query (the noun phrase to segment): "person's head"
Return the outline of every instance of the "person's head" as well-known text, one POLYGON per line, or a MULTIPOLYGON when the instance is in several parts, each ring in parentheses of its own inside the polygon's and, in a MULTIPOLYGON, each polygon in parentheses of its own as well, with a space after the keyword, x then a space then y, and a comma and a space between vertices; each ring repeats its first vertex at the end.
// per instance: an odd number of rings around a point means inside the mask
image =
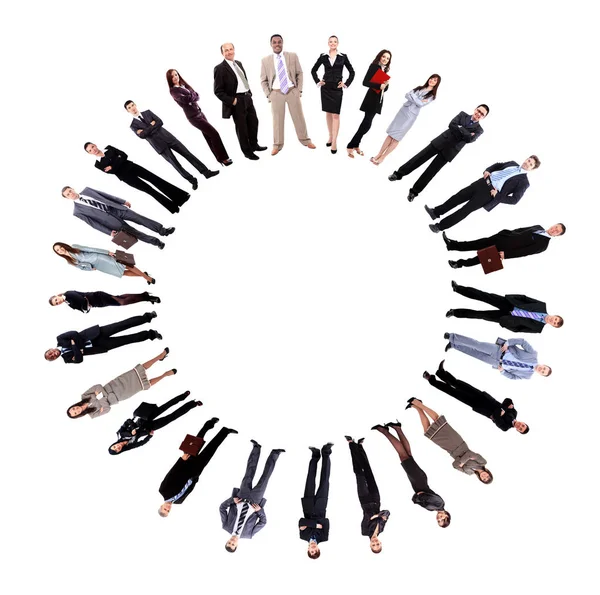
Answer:
POLYGON ((68 186, 64 186, 61 191, 62 196, 70 200, 75 200, 79 198, 79 195, 72 187, 68 186))
POLYGON ((513 427, 521 434, 526 434, 528 433, 530 428, 529 428, 528 424, 525 423, 517 420, 515 420, 513 424, 513 427))
POLYGON ((124 104, 124 109, 131 114, 136 117, 139 116, 140 112, 135 103, 131 100, 127 100, 124 104))
POLYGON ((329 37, 328 42, 329 49, 333 51, 336 51, 338 46, 339 40, 338 42, 338 37, 334 35, 333 35, 329 37))
POLYGON ((551 375, 552 371, 552 369, 547 365, 542 364, 538 364, 534 368, 536 372, 542 376, 546 377, 551 375))
POLYGON ((371 64, 375 64, 383 66, 383 71, 388 72, 391 65, 392 54, 389 50, 383 49, 377 55, 371 64))
POLYGON ((436 98, 438 89, 441 82, 441 76, 438 74, 433 74, 427 79, 426 83, 412 90, 418 91, 428 87, 432 89, 425 95, 425 98, 436 98))
POLYGON ((476 122, 481 121, 479 120, 483 119, 488 115, 489 111, 489 107, 485 104, 479 104, 475 109, 472 115, 472 119, 476 122))
POLYGON ((436 520, 439 527, 444 528, 449 526, 451 521, 451 517, 450 513, 444 510, 439 510, 436 514, 436 520))
POLYGON ((119 441, 112 444, 108 449, 109 454, 114 455, 120 454, 124 449, 127 444, 128 440, 122 440, 124 441, 119 441))
POLYGON ((89 142, 85 142, 84 147, 85 151, 90 154, 95 156, 99 156, 101 152, 99 148, 98 148, 96 144, 89 142))
POLYGON ((75 261, 71 255, 80 253, 80 250, 72 247, 69 245, 62 242, 57 242, 53 244, 53 251, 67 261, 71 265, 75 266, 75 261))
POLYGON ((282 36, 278 34, 275 34, 271 36, 270 40, 270 44, 274 53, 277 54, 281 53, 281 52, 283 48, 283 40, 282 36))
POLYGON ((69 418, 74 419, 81 417, 88 414, 94 410, 88 407, 89 403, 89 400, 82 400, 70 406, 67 410, 67 414, 69 418))
POLYGON ((557 223, 549 228, 547 231, 548 234, 553 237, 558 236, 564 235, 566 231, 566 226, 562 223, 557 223))
POLYGON ((172 502, 163 502, 163 504, 159 507, 158 512, 159 515, 163 518, 169 517, 168 516, 172 507, 172 502))
POLYGON ((489 470, 485 467, 480 468, 482 469, 474 469, 475 472, 478 478, 482 483, 487 484, 491 484, 493 481, 493 476, 489 470))
POLYGON ((532 171, 540 167, 541 161, 536 155, 532 155, 526 159, 521 166, 521 168, 527 171, 532 171))
POLYGON ((308 544, 308 552, 307 550, 308 557, 315 560, 320 557, 320 550, 317 542, 311 540, 308 544))
POLYGON ((51 306, 55 306, 63 304, 66 300, 66 298, 62 295, 55 295, 48 299, 51 306))
POLYGON ((221 52, 225 59, 232 61, 234 60, 235 56, 235 49, 233 44, 228 42, 221 45, 221 52))
POLYGON ((187 86, 186 82, 180 75, 176 69, 169 69, 166 73, 166 79, 170 89, 174 86, 180 86, 182 85, 187 86))
POLYGON ((52 361, 57 360, 61 353, 60 349, 56 348, 52 348, 47 350, 46 351, 44 355, 44 356, 47 361, 52 361))
POLYGON ((562 327, 564 323, 564 319, 560 316, 556 315, 547 315, 545 318, 545 322, 551 326, 555 328, 560 328, 562 327))
POLYGON ((372 536, 370 540, 370 548, 373 553, 377 554, 381 552, 382 550, 382 544, 380 540, 377 536, 372 536))
POLYGON ((239 536, 235 535, 232 535, 228 540, 225 545, 225 548, 228 552, 233 553, 237 550, 238 545, 239 541, 239 536))

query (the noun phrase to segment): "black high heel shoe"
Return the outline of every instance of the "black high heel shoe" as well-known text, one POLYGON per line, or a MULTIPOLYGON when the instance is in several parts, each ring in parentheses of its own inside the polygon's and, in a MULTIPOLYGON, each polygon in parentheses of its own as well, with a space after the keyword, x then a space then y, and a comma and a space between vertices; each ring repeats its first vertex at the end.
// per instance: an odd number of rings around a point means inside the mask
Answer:
MULTIPOLYGON (((147 281, 147 283, 148 285, 155 284, 155 279, 153 278, 151 278, 151 281, 147 281)), ((151 276, 145 270, 144 275, 149 276, 151 276)))
POLYGON ((345 435, 347 436, 344 436, 347 441, 350 442, 354 442, 353 438, 351 436, 345 435))
POLYGON ((396 418, 396 422, 389 422, 385 424, 386 429, 387 428, 392 427, 401 427, 402 424, 396 418))
POLYGON ((412 408, 412 402, 416 399, 413 397, 407 400, 407 407, 406 405, 405 409, 409 409, 412 408))
POLYGON ((170 350, 169 351, 169 347, 165 347, 164 350, 165 354, 164 357, 160 358, 159 361, 162 361, 167 358, 168 355, 170 350))
POLYGON ((170 371, 172 371, 173 375, 177 374, 177 369, 174 368, 170 371))
POLYGON ((379 430, 381 427, 381 429, 385 429, 385 426, 381 424, 376 424, 370 429, 373 430, 379 430))
POLYGON ((228 166, 232 164, 233 162, 233 160, 232 159, 228 159, 219 163, 223 166, 228 166))
POLYGON ((334 154, 338 153, 337 152, 337 149, 333 150, 335 149, 331 149, 331 153, 334 154))
POLYGON ((326 145, 326 147, 330 147, 332 146, 332 142, 327 142, 326 145))

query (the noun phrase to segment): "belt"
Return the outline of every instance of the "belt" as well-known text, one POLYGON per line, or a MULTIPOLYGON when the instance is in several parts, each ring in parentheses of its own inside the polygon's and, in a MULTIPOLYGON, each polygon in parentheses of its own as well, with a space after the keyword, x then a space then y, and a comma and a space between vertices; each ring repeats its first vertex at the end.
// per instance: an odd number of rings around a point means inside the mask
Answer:
POLYGON ((490 178, 492 177, 490 176, 488 176, 485 180, 488 186, 492 188, 494 188, 490 178))
POLYGON ((248 92, 238 93, 236 93, 236 96, 241 96, 250 95, 250 91, 246 91, 248 92))

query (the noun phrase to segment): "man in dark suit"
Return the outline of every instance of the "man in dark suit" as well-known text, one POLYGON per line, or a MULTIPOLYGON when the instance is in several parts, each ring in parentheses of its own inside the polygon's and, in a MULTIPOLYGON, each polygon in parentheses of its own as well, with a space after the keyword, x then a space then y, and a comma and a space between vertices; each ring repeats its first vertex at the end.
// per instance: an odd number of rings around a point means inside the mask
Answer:
POLYGON ((175 231, 175 227, 167 228, 157 222, 133 211, 129 202, 101 191, 86 187, 78 194, 70 185, 62 188, 62 196, 74 202, 73 215, 97 230, 113 237, 120 231, 125 232, 141 241, 157 246, 162 250, 165 244, 157 238, 144 233, 126 223, 127 220, 141 225, 163 236, 169 235, 175 231))
POLYGON ((309 447, 312 453, 305 486, 304 496, 301 500, 304 516, 298 522, 300 539, 308 542, 308 558, 317 559, 320 555, 319 544, 328 540, 329 528, 329 519, 325 517, 328 500, 330 469, 330 459, 332 443, 328 443, 321 448, 309 447), (316 490, 316 476, 317 466, 322 454, 322 462, 319 486, 316 490))
POLYGON ((133 317, 111 324, 103 326, 96 325, 79 332, 75 331, 69 331, 57 336, 57 348, 48 349, 45 353, 45 359, 52 362, 62 356, 64 363, 81 363, 85 356, 104 353, 122 346, 147 340, 163 339, 157 330, 142 331, 133 334, 116 337, 112 335, 149 322, 157 316, 156 312, 148 312, 143 315, 133 317))
MULTIPOLYGON (((230 434, 238 434, 236 430, 229 428, 223 427, 211 441, 195 456, 183 453, 164 478, 159 488, 160 493, 165 500, 158 510, 160 517, 166 518, 169 514, 173 504, 182 504, 195 487, 202 472, 226 438, 230 434)), ((214 427, 219 420, 218 418, 213 418, 204 424, 197 436, 203 440, 206 432, 214 427)))
POLYGON ((190 198, 189 194, 128 159, 128 155, 122 151, 109 145, 102 151, 94 143, 88 142, 84 144, 85 151, 98 159, 95 164, 96 168, 108 174, 114 174, 122 181, 129 185, 150 195, 164 207, 172 213, 177 213, 182 205, 190 198))
POLYGON ((436 224, 429 225, 430 229, 435 233, 449 228, 466 218, 469 214, 482 207, 489 212, 501 203, 516 205, 520 200, 529 186, 527 172, 532 171, 540 166, 540 159, 535 155, 531 155, 520 166, 514 161, 496 163, 485 170, 482 177, 450 198, 445 202, 437 207, 431 208, 425 205, 425 209, 432 219, 437 219, 461 204, 466 203, 459 209, 436 224))
POLYGON ((431 141, 429 145, 413 157, 387 178, 391 181, 396 181, 407 175, 434 157, 434 159, 410 190, 407 198, 410 203, 429 183, 438 172, 448 163, 454 159, 467 143, 474 143, 484 131, 478 122, 489 114, 489 107, 485 104, 480 104, 471 116, 462 111, 450 121, 447 130, 431 141))
POLYGON ((517 420, 517 412, 511 399, 506 399, 501 403, 486 392, 479 390, 465 382, 458 379, 445 370, 442 361, 436 373, 432 375, 425 371, 422 376, 435 388, 451 396, 469 406, 476 412, 485 417, 490 418, 499 429, 506 431, 514 427, 520 434, 526 434, 530 431, 528 424, 517 420))
POLYGON ((232 43, 226 43, 221 46, 221 50, 224 60, 214 68, 214 93, 222 103, 222 118, 227 119, 233 116, 236 132, 241 149, 246 158, 253 160, 260 159, 254 152, 266 150, 268 148, 258 145, 257 135, 258 131, 258 120, 245 70, 241 62, 235 60, 235 50, 232 43))
MULTIPOLYGON (((518 258, 542 252, 546 250, 552 237, 562 236, 566 230, 565 224, 558 223, 545 230, 542 226, 538 225, 512 230, 503 230, 492 236, 471 241, 457 241, 449 239, 443 232, 443 237, 448 250, 464 251, 479 250, 492 246, 496 247, 500 254, 501 259, 518 258)), ((480 263, 479 258, 475 257, 456 261, 450 260, 449 263, 452 268, 457 268, 475 266, 480 263)))
POLYGON ((252 484, 260 457, 261 444, 252 439, 253 447, 248 459, 245 473, 240 488, 234 487, 231 496, 220 505, 219 510, 223 529, 229 533, 230 537, 226 543, 225 547, 228 552, 233 553, 237 550, 239 539, 252 539, 267 523, 267 518, 264 509, 266 502, 264 496, 270 477, 274 470, 276 462, 283 449, 273 449, 266 461, 262 475, 256 485, 252 488, 252 484))
POLYGON ((193 190, 198 188, 198 180, 183 168, 173 153, 176 152, 186 159, 207 179, 219 174, 219 172, 210 170, 177 139, 163 127, 163 121, 149 109, 141 113, 133 101, 129 100, 124 103, 125 108, 133 117, 130 127, 133 132, 141 138, 147 140, 154 150, 173 166, 180 175, 192 184, 193 190))
POLYGON ((525 295, 513 294, 502 296, 482 291, 475 288, 457 285, 456 281, 452 281, 453 291, 468 298, 484 302, 494 306, 495 310, 482 311, 467 309, 451 309, 446 313, 447 317, 480 319, 498 323, 501 326, 514 332, 541 333, 547 325, 557 328, 561 328, 564 322, 562 316, 548 315, 548 309, 545 303, 525 295))

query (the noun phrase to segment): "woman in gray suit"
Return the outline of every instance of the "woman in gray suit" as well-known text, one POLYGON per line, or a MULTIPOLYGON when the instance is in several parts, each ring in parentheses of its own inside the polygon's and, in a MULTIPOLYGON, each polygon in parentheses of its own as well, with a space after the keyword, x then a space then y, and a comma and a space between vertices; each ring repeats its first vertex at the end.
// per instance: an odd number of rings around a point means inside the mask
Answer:
POLYGON ((60 242, 56 242, 53 246, 54 252, 68 262, 69 265, 74 266, 81 270, 88 271, 92 271, 97 270, 110 275, 119 277, 126 276, 142 277, 146 280, 148 284, 154 284, 156 280, 135 266, 123 264, 117 261, 114 253, 104 249, 87 247, 75 244, 73 246, 60 242))
POLYGON ((426 84, 416 87, 405 95, 406 101, 403 105, 386 131, 388 135, 383 144, 378 154, 370 159, 373 164, 378 165, 383 162, 385 158, 394 151, 400 142, 413 125, 419 114, 422 107, 428 105, 436 99, 437 91, 442 78, 437 74, 432 74, 428 79, 426 84))
POLYGON ((470 450, 467 444, 462 438, 448 423, 443 415, 441 416, 431 409, 425 406, 420 400, 413 397, 408 400, 407 409, 412 408, 417 410, 425 433, 424 435, 437 445, 447 451, 454 460, 452 467, 468 475, 475 474, 482 483, 489 484, 494 480, 491 473, 485 466, 487 462, 481 455, 470 450))
POLYGON ((103 386, 98 384, 94 385, 82 394, 82 399, 67 409, 67 416, 73 419, 89 415, 92 419, 108 413, 113 405, 117 405, 121 401, 129 398, 141 391, 149 389, 162 379, 177 373, 177 369, 172 369, 155 378, 149 379, 146 371, 158 361, 165 360, 170 350, 166 348, 159 355, 145 363, 136 365, 132 370, 127 371, 103 386))

